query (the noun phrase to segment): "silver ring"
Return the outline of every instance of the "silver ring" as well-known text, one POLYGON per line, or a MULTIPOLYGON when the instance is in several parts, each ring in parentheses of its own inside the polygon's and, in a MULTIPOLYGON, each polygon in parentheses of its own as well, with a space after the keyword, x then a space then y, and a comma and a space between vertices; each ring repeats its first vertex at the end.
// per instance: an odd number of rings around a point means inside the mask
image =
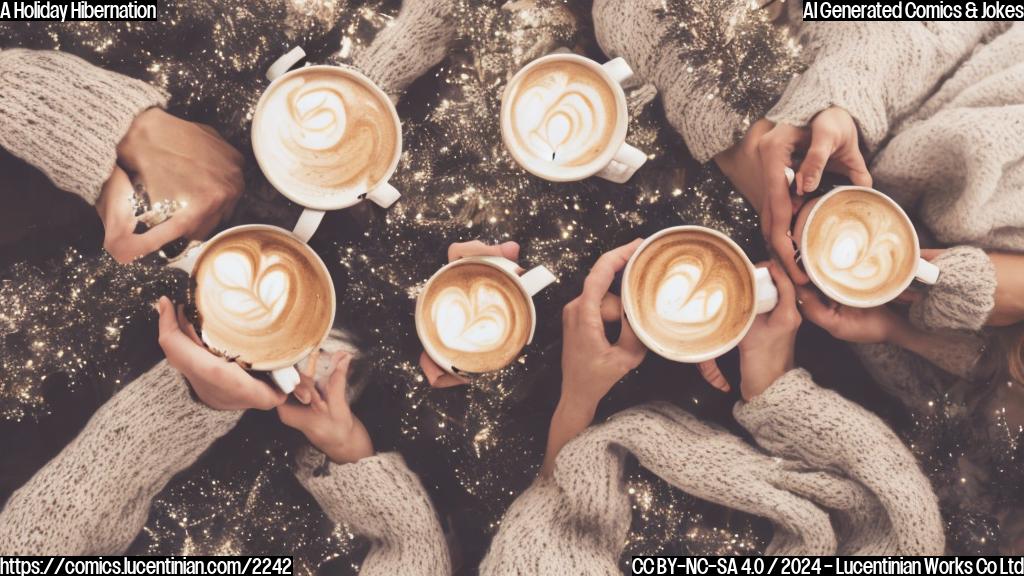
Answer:
POLYGON ((170 199, 158 201, 153 203, 145 185, 140 181, 134 181, 133 186, 133 195, 131 199, 132 210, 137 220, 149 228, 159 225, 169 219, 177 212, 186 207, 187 202, 170 199))

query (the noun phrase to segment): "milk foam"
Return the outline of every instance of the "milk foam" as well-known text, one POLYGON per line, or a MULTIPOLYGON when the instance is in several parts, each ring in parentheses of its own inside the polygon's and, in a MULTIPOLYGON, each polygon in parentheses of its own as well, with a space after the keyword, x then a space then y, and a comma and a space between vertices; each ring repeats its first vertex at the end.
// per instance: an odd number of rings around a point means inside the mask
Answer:
POLYGON ((202 338, 211 349, 228 357, 235 358, 257 369, 272 369, 317 345, 326 333, 333 319, 333 293, 329 278, 316 257, 299 241, 283 231, 244 229, 228 232, 205 245, 195 267, 194 276, 195 305, 200 317, 202 338))
POLYGON ((630 321, 644 333, 672 353, 688 355, 702 354, 725 344, 739 335, 748 320, 753 303, 753 286, 743 258, 721 240, 699 230, 682 230, 662 237, 645 247, 630 266, 629 278, 625 279, 629 289, 630 321))
POLYGON ((253 123, 254 143, 262 168, 272 174, 282 188, 294 195, 317 198, 365 193, 380 184, 387 177, 398 146, 398 134, 390 108, 378 95, 343 72, 312 69, 288 77, 277 84, 265 95, 253 123))
POLYGON ((607 149, 617 121, 617 101, 604 78, 581 64, 566 62, 539 65, 515 81, 504 105, 509 107, 508 115, 512 138, 520 155, 531 164, 544 170, 584 166, 591 162, 607 149))
POLYGON ((471 353, 492 351, 501 346, 508 338, 512 312, 510 303, 498 287, 488 282, 481 282, 468 293, 459 287, 448 287, 441 291, 434 302, 431 312, 431 317, 437 328, 438 335, 444 345, 451 349, 471 353))
POLYGON ((868 193, 851 189, 828 199, 818 207, 811 222, 804 256, 808 265, 815 269, 819 276, 834 289, 851 298, 872 300, 902 288, 904 281, 912 271, 914 244, 912 233, 900 214, 883 199, 870 197, 868 193))

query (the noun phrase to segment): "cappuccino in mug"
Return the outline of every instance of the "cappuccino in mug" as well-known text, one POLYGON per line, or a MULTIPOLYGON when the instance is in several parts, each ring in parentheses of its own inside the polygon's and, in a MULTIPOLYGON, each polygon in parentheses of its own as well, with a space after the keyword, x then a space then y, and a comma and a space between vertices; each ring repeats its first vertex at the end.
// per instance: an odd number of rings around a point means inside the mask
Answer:
POLYGON ((710 229, 697 226, 681 226, 664 230, 647 239, 631 258, 624 272, 622 284, 622 300, 627 319, 638 336, 650 349, 667 358, 683 362, 699 362, 716 357, 732 348, 745 335, 757 314, 771 310, 777 302, 777 294, 766 269, 755 269, 741 249, 725 235, 710 229))
POLYGON ((334 289, 326 268, 315 252, 289 232, 269 226, 251 225, 229 229, 205 244, 193 270, 193 290, 195 306, 199 315, 202 340, 213 350, 254 370, 274 370, 293 364, 319 346, 329 331, 334 317, 334 289))
POLYGON ((545 267, 539 266, 521 275, 517 263, 499 257, 470 257, 451 262, 432 276, 417 299, 415 320, 418 335, 428 356, 450 374, 489 373, 509 365, 532 339, 536 321, 536 313, 532 297, 557 279, 545 267))
POLYGON ((646 155, 626 143, 627 120, 625 95, 619 83, 632 76, 632 72, 621 58, 602 65, 576 54, 553 54, 533 61, 517 73, 508 84, 502 98, 501 125, 503 140, 512 157, 529 172, 551 181, 574 181, 597 175, 616 182, 625 182, 646 160, 646 155))
POLYGON ((840 303, 860 307, 877 306, 893 300, 918 276, 921 281, 932 284, 937 280, 938 272, 933 265, 920 259, 919 242, 912 223, 899 205, 881 193, 868 188, 840 187, 823 196, 810 211, 801 234, 800 254, 801 262, 812 280, 827 296, 840 303))
POLYGON ((434 348, 448 359, 461 371, 478 373, 496 370, 509 364, 519 353, 526 344, 532 327, 529 298, 515 281, 501 270, 481 264, 470 264, 451 268, 437 277, 423 295, 424 334, 434 348))
POLYGON ((393 171, 400 151, 399 125, 392 105, 382 93, 352 71, 330 66, 313 66, 292 71, 275 81, 260 99, 253 122, 253 144, 256 157, 267 178, 284 194, 300 204, 325 209, 338 208, 339 199, 359 198, 384 183, 393 171))

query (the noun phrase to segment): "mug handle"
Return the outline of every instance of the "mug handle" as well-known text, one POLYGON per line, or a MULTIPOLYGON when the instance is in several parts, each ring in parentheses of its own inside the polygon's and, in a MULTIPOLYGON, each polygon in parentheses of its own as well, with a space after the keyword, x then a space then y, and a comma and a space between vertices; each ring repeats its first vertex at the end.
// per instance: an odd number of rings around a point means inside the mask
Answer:
POLYGON ((602 67, 614 81, 621 85, 628 81, 634 76, 634 72, 622 57, 617 57, 603 64, 602 67))
POLYGON ((304 242, 308 243, 311 238, 318 228, 325 214, 324 211, 307 208, 305 208, 300 216, 292 232, 304 242))
POLYGON ((395 187, 388 183, 383 183, 367 193, 365 198, 370 200, 382 208, 388 208, 396 202, 401 196, 401 194, 395 187))
POLYGON ((496 256, 485 256, 481 258, 494 264, 518 276, 526 292, 532 297, 538 293, 553 282, 557 281, 557 277, 541 264, 519 276, 520 267, 517 263, 505 258, 496 256))
POLYGON ((762 314, 772 311, 778 303, 778 292, 776 287, 767 268, 755 268, 756 314, 762 314))
POLYGON ((539 265, 520 276, 520 280, 529 295, 532 297, 549 285, 558 280, 557 277, 543 265, 539 265))
POLYGON ((632 176, 647 160, 647 155, 640 150, 624 142, 616 153, 612 160, 607 166, 597 173, 597 176, 616 183, 626 183, 632 176))
POLYGON ((940 275, 940 271, 938 267, 930 262, 919 257, 915 275, 915 279, 920 282, 927 285, 932 285, 936 284, 940 275))
POLYGON ((267 79, 272 82, 292 69, 306 58, 306 54, 301 47, 296 46, 275 61, 267 70, 265 75, 267 79))
POLYGON ((291 394, 300 382, 300 376, 298 370, 293 366, 289 366, 281 369, 271 371, 271 377, 279 389, 286 394, 291 394))

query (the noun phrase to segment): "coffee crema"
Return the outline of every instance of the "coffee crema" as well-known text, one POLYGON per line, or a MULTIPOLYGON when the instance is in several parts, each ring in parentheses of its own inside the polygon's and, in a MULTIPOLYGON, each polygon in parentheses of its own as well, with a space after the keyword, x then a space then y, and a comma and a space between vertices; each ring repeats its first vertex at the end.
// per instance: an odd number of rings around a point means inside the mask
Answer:
POLYGON ((531 328, 531 315, 528 298, 516 282, 501 271, 484 264, 465 264, 452 267, 433 279, 421 299, 419 324, 423 327, 424 336, 438 353, 449 361, 457 371, 480 373, 497 370, 511 363, 528 341, 531 328))
POLYGON ((399 145, 399 134, 389 105, 374 91, 342 69, 330 68, 309 68, 294 72, 274 85, 264 96, 253 123, 254 144, 261 166, 276 183, 290 194, 316 201, 342 194, 363 194, 376 187, 387 178, 399 145))
POLYGON ((632 312, 628 320, 672 354, 684 356, 696 356, 716 350, 735 339, 745 328, 754 305, 754 288, 744 257, 718 237, 695 230, 682 230, 660 237, 644 248, 631 265, 628 284, 632 312))
POLYGON ((900 210, 884 199, 862 190, 848 189, 822 200, 816 207, 808 226, 801 252, 803 265, 813 272, 818 280, 847 300, 868 302, 895 297, 903 289, 915 270, 916 258, 916 242, 915 233, 900 210))
POLYGON ((505 109, 509 146, 515 146, 521 160, 531 168, 545 172, 556 172, 561 169, 583 167, 596 160, 608 147, 614 135, 618 117, 618 104, 615 94, 604 77, 587 66, 574 61, 558 60, 539 65, 514 78, 503 102, 505 109))
POLYGON ((331 281, 320 263, 306 246, 285 232, 262 229, 248 229, 227 233, 205 246, 196 264, 193 278, 196 309, 199 314, 203 340, 214 351, 257 369, 271 369, 318 345, 332 322, 332 296, 331 281))

